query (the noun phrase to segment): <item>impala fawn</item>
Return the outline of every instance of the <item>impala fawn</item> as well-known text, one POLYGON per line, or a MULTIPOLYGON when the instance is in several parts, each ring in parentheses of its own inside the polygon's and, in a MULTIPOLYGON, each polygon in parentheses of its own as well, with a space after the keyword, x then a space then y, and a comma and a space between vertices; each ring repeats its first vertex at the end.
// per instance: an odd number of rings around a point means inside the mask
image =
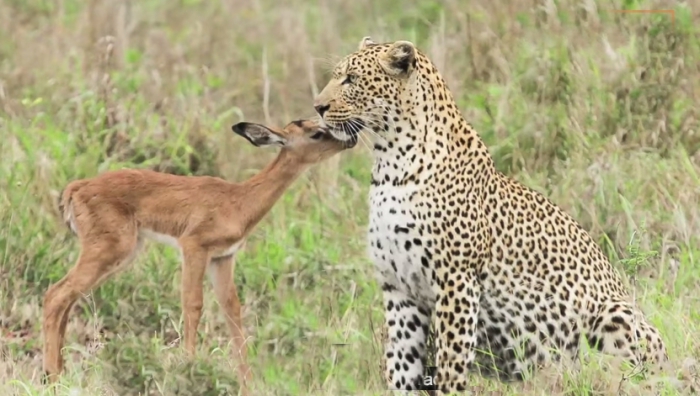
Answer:
POLYGON ((239 362, 238 373, 244 394, 252 377, 249 369, 240 312, 241 307, 232 275, 235 267, 234 257, 256 225, 300 174, 311 165, 318 163, 356 144, 337 141, 327 131, 311 121, 292 121, 282 130, 244 122, 233 125, 232 130, 256 146, 278 145, 282 147, 278 156, 259 173, 243 183, 231 183, 215 177, 193 177, 172 175, 146 170, 122 170, 107 172, 92 178, 73 181, 66 186, 60 197, 59 210, 64 221, 80 241, 81 251, 75 266, 46 292, 43 305, 44 369, 49 381, 54 382, 63 368, 62 349, 70 310, 75 301, 132 261, 137 255, 144 239, 152 239, 179 248, 183 258, 181 294, 184 317, 184 347, 189 356, 195 353, 196 335, 203 305, 202 287, 205 270, 209 273, 218 302, 224 312, 239 362))

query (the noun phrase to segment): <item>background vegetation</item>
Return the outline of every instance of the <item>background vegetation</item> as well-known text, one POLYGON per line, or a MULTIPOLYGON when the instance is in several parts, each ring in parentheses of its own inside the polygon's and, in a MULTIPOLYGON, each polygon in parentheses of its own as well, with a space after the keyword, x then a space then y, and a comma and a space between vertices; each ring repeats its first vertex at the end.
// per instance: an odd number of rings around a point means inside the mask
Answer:
MULTIPOLYGON (((152 168, 181 174, 218 175, 234 181, 249 177, 275 156, 274 150, 256 149, 229 131, 233 123, 243 120, 281 124, 313 114, 312 101, 336 59, 354 50, 362 35, 370 35, 377 41, 412 40, 433 59, 446 78, 466 118, 479 129, 501 170, 552 198, 590 230, 635 289, 637 301, 663 333, 671 355, 673 379, 664 394, 686 393, 697 378, 696 360, 700 355, 700 252, 698 95, 700 86, 699 2, 670 6, 668 1, 454 0, 318 0, 2 0, 0 10, 0 394, 37 395, 46 392, 41 383, 40 313, 42 293, 74 264, 78 254, 76 241, 56 218, 55 198, 67 181, 122 167, 152 168), (676 15, 616 13, 614 9, 674 9, 676 15)), ((379 371, 381 298, 364 250, 370 161, 367 148, 361 146, 317 167, 298 180, 258 228, 238 260, 236 280, 245 303, 251 362, 264 394, 381 394, 384 385, 379 371)), ((187 364, 178 345, 181 328, 178 256, 170 247, 151 245, 135 264, 76 305, 68 331, 67 369, 60 394, 177 395, 236 394, 238 387, 227 345, 227 332, 211 291, 207 290, 198 360, 187 364)), ((641 394, 645 390, 627 381, 624 373, 599 370, 607 362, 592 354, 589 364, 515 387, 474 378, 475 389, 503 394, 641 394)))

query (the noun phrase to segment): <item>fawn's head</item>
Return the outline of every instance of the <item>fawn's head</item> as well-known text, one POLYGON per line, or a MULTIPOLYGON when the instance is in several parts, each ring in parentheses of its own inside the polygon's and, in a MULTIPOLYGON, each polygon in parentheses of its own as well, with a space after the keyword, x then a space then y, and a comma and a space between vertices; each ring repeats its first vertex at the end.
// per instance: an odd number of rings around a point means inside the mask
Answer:
POLYGON ((256 147, 267 146, 279 146, 303 162, 308 163, 316 163, 324 160, 348 148, 353 148, 358 141, 341 141, 333 137, 327 129, 310 120, 297 120, 291 122, 282 129, 254 123, 241 122, 232 126, 233 132, 245 138, 256 147))

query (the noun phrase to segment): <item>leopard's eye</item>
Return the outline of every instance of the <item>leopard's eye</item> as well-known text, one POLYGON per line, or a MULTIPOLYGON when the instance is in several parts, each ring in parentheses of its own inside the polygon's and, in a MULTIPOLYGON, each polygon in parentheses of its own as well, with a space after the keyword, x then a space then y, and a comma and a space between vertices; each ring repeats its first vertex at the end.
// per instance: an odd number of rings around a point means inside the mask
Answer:
POLYGON ((355 75, 347 75, 345 79, 342 83, 342 85, 348 84, 352 84, 357 80, 357 76, 355 75))

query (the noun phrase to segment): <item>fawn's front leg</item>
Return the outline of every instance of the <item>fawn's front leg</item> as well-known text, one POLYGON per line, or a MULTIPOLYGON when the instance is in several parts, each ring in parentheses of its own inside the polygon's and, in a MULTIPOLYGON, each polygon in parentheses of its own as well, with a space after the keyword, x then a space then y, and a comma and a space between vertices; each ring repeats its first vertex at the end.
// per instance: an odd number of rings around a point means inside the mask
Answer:
POLYGON ((224 314, 229 328, 233 343, 234 351, 239 361, 238 370, 240 383, 243 390, 252 381, 252 373, 247 363, 247 348, 241 315, 241 306, 234 281, 233 276, 235 265, 235 258, 232 254, 231 256, 212 259, 209 270, 216 297, 224 314))
POLYGON ((183 334, 185 351, 191 356, 194 356, 197 336, 197 330, 201 317, 203 306, 203 284, 206 267, 209 260, 208 256, 208 252, 197 243, 185 241, 181 242, 183 257, 182 271, 181 294, 182 307, 184 320, 183 334))

